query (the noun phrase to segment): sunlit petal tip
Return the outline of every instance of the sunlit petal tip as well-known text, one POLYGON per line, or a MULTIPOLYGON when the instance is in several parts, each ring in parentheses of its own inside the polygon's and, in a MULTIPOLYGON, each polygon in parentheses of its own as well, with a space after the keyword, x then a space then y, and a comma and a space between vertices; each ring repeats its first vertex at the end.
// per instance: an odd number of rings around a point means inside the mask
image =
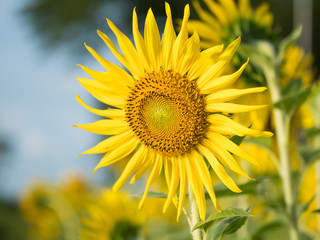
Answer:
POLYGON ((106 19, 109 26, 113 32, 119 31, 116 26, 110 19, 106 19))
POLYGON ((97 34, 101 37, 99 38, 106 39, 104 38, 109 39, 105 33, 104 33, 98 29, 97 32, 97 34))
POLYGON ((184 9, 184 17, 186 17, 186 19, 189 19, 190 15, 190 8, 189 4, 186 4, 185 8, 184 9))
POLYGON ((93 170, 93 174, 95 174, 98 169, 100 168, 99 165, 93 170))
POLYGON ((142 208, 145 200, 146 199, 142 198, 139 203, 138 205, 138 209, 140 212, 142 208))
POLYGON ((114 192, 118 192, 120 188, 115 185, 112 187, 112 191, 114 192))
POLYGON ((167 16, 171 16, 171 10, 170 6, 168 2, 165 2, 165 8, 166 14, 167 16))

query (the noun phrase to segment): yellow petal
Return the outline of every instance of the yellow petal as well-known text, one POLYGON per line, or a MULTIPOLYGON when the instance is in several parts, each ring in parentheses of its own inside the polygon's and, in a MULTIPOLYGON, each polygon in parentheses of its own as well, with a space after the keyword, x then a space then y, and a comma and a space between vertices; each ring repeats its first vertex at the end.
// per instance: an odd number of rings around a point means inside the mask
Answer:
POLYGON ((217 175, 221 180, 228 188, 234 192, 241 192, 241 191, 232 179, 225 170, 224 168, 219 162, 211 151, 210 151, 205 147, 201 145, 198 145, 198 148, 201 153, 205 156, 210 164, 217 175))
MULTIPOLYGON (((218 20, 218 21, 222 23, 222 25, 228 25, 229 23, 227 15, 227 13, 220 4, 216 3, 215 1, 205 0, 204 1, 207 5, 209 9, 215 16, 218 20)), ((198 4, 194 5, 196 10, 200 17, 201 18, 209 23, 216 21, 213 17, 207 13, 202 9, 201 8, 199 3, 198 2, 194 2, 198 4)))
POLYGON ((238 38, 228 45, 228 46, 225 50, 220 56, 218 62, 211 67, 208 71, 202 75, 201 75, 197 81, 197 83, 200 89, 202 88, 204 84, 211 81, 215 79, 225 70, 233 56, 239 45, 241 41, 241 40, 240 36, 238 38))
POLYGON ((239 10, 241 17, 245 19, 249 19, 251 15, 251 11, 250 0, 239 0, 239 10))
POLYGON ((221 76, 217 78, 212 80, 213 81, 208 81, 201 86, 200 89, 201 93, 204 94, 209 94, 213 92, 219 90, 217 89, 222 89, 230 85, 236 81, 240 76, 244 70, 248 63, 249 59, 248 59, 246 63, 243 64, 239 70, 232 74, 228 75, 221 76))
POLYGON ((212 132, 208 134, 213 141, 217 143, 217 142, 223 146, 224 146, 225 149, 241 158, 245 159, 251 162, 252 164, 259 165, 258 161, 252 157, 248 154, 246 152, 233 142, 224 136, 220 135, 222 134, 212 133, 212 132))
POLYGON ((163 68, 166 69, 170 69, 172 66, 172 58, 171 60, 172 48, 174 43, 176 39, 176 34, 173 27, 172 21, 171 10, 169 5, 166 1, 165 3, 165 6, 167 18, 165 26, 164 31, 162 38, 162 60, 163 68))
POLYGON ((178 72, 182 75, 184 75, 188 72, 190 67, 194 64, 195 60, 198 58, 200 51, 200 40, 198 35, 197 32, 193 32, 195 33, 186 41, 186 48, 184 56, 180 59, 179 64, 177 64, 176 68, 178 72))
POLYGON ((78 64, 83 70, 97 82, 110 91, 123 94, 128 96, 129 90, 128 85, 124 82, 120 81, 122 80, 116 81, 122 77, 118 74, 106 72, 98 72, 86 67, 79 64, 78 64))
POLYGON ((198 152, 194 151, 193 150, 192 155, 193 159, 195 163, 195 165, 198 170, 200 177, 210 196, 215 207, 218 211, 221 211, 221 209, 213 189, 210 173, 209 174, 208 168, 204 161, 204 160, 200 154, 198 152))
POLYGON ((220 142, 216 141, 210 136, 208 136, 209 139, 204 141, 203 144, 206 147, 218 158, 221 163, 229 169, 236 173, 237 173, 251 180, 255 180, 249 176, 248 175, 241 167, 237 161, 234 158, 220 142), (214 146, 212 145, 215 144, 214 146))
POLYGON ((143 63, 144 63, 144 67, 147 72, 151 71, 150 65, 149 54, 148 54, 144 40, 141 34, 140 33, 138 25, 138 19, 135 8, 134 7, 133 14, 132 27, 134 40, 137 51, 142 57, 143 63))
POLYGON ((187 4, 184 9, 184 14, 181 29, 175 41, 173 46, 172 53, 173 67, 175 68, 179 62, 180 60, 181 54, 183 54, 185 49, 185 43, 188 38, 187 24, 190 14, 190 9, 188 4, 187 4))
POLYGON ((231 113, 235 113, 248 112, 258 110, 269 106, 267 105, 243 105, 231 103, 210 103, 206 105, 206 111, 211 112, 218 112, 231 113))
POLYGON ((110 119, 102 119, 90 124, 74 125, 74 127, 78 127, 87 131, 89 131, 97 134, 106 135, 113 135, 121 133, 126 131, 129 130, 129 126, 128 125, 125 121, 110 119))
POLYGON ((123 87, 121 92, 121 88, 117 88, 120 90, 118 92, 117 89, 109 86, 94 79, 78 78, 76 78, 83 87, 87 89, 89 88, 94 89, 99 92, 106 95, 111 94, 117 97, 124 98, 122 99, 126 100, 128 93, 128 89, 124 89, 123 87))
POLYGON ((129 183, 132 184, 139 180, 145 173, 154 162, 153 155, 149 151, 147 151, 147 155, 145 159, 141 162, 141 166, 137 171, 132 178, 129 183), (152 157, 150 156, 152 155, 152 157))
POLYGON ((93 154, 104 153, 109 151, 117 147, 122 145, 132 138, 134 135, 132 131, 130 130, 123 132, 123 133, 112 136, 102 141, 95 146, 84 152, 79 155, 79 156, 85 154, 93 154))
MULTIPOLYGON (((195 20, 189 20, 187 25, 188 27, 188 32, 191 34, 196 30, 198 33, 201 39, 205 39, 210 40, 216 42, 221 42, 220 39, 219 33, 220 31, 216 29, 217 27, 219 30, 218 24, 216 28, 213 28, 215 27, 207 23, 201 21, 195 20)), ((213 45, 209 46, 212 47, 212 46, 213 45)))
POLYGON ((108 19, 107 20, 109 26, 116 36, 120 48, 128 63, 131 67, 129 68, 134 71, 133 75, 136 76, 141 76, 145 73, 144 72, 143 64, 140 58, 140 55, 137 54, 136 50, 131 42, 128 37, 124 34, 108 19))
POLYGON ((116 109, 96 109, 89 106, 85 103, 83 101, 77 94, 76 96, 76 100, 83 106, 88 110, 97 115, 102 116, 113 119, 117 119, 124 120, 125 116, 125 112, 124 110, 116 109))
POLYGON ((169 188, 171 184, 172 170, 172 163, 171 158, 163 156, 165 157, 163 157, 164 169, 165 177, 167 185, 168 189, 169 188))
POLYGON ((154 166, 151 172, 147 182, 144 194, 142 198, 139 203, 138 208, 139 209, 141 209, 147 196, 148 192, 149 189, 151 185, 159 176, 161 172, 162 168, 162 156, 158 154, 156 154, 154 166))
POLYGON ((114 92, 102 87, 101 84, 99 84, 93 80, 80 78, 76 78, 84 88, 93 96, 98 100, 108 105, 115 106, 115 107, 123 109, 125 107, 126 103, 126 99, 124 95, 118 95, 114 92))
POLYGON ((97 32, 98 34, 101 38, 104 41, 111 51, 116 58, 130 71, 135 79, 139 79, 140 76, 136 74, 136 72, 131 66, 125 57, 121 54, 119 52, 109 37, 105 34, 99 30, 97 32))
POLYGON ((123 171, 120 177, 114 185, 113 187, 113 191, 118 191, 125 183, 129 178, 133 172, 137 170, 141 165, 140 162, 144 160, 144 159, 147 155, 147 150, 142 144, 139 149, 135 152, 133 156, 129 161, 123 171))
POLYGON ((169 190, 167 198, 163 208, 163 213, 165 213, 176 192, 179 182, 179 163, 177 162, 181 159, 172 159, 172 171, 171 182, 169 188, 169 190))
POLYGON ((270 137, 274 135, 270 132, 266 131, 261 131, 252 129, 245 127, 238 123, 232 120, 228 117, 224 116, 220 114, 215 114, 208 116, 208 120, 211 124, 209 128, 212 132, 213 131, 223 134, 228 135, 234 136, 232 135, 244 136, 246 135, 256 137, 270 137))
MULTIPOLYGON (((229 23, 232 24, 237 16, 237 11, 234 0, 219 0, 219 1, 225 12, 229 23)), ((208 2, 209 2, 209 0, 205 0, 208 2)))
POLYGON ((255 9, 254 16, 254 17, 258 22, 262 20, 265 15, 266 14, 270 11, 269 10, 270 7, 268 3, 265 2, 261 4, 255 9))
POLYGON ((153 70, 158 70, 160 67, 160 65, 161 43, 159 31, 157 24, 152 11, 151 8, 148 11, 145 23, 144 35, 146 48, 148 52, 150 59, 150 66, 151 64, 153 70))
POLYGON ((124 158, 134 151, 139 143, 135 138, 131 138, 129 141, 115 149, 104 155, 104 156, 94 170, 94 174, 99 168, 107 166, 120 160, 124 158))
POLYGON ((188 72, 188 76, 189 80, 193 80, 196 79, 207 71, 217 59, 218 57, 221 53, 223 49, 223 45, 219 45, 217 46, 211 47, 201 52, 200 53, 198 59, 193 63, 188 72))
POLYGON ((264 87, 255 87, 257 88, 238 89, 228 89, 219 91, 206 96, 205 98, 206 98, 207 103, 211 103, 220 102, 230 101, 242 96, 245 95, 253 93, 257 93, 265 91, 268 88, 264 87))
POLYGON ((85 46, 87 49, 107 71, 119 76, 117 79, 119 81, 123 82, 128 86, 132 86, 133 83, 133 79, 125 70, 118 66, 108 61, 102 57, 93 49, 85 44, 85 46))
POLYGON ((201 181, 199 181, 200 177, 196 168, 194 165, 193 159, 192 159, 188 157, 184 159, 186 159, 186 167, 190 181, 193 193, 188 193, 190 194, 194 194, 195 199, 197 203, 198 208, 200 217, 203 221, 205 220, 206 210, 206 203, 204 193, 204 189, 201 181))
POLYGON ((183 158, 178 160, 179 166, 180 184, 179 197, 179 201, 177 213, 177 222, 182 212, 185 199, 188 189, 188 177, 186 173, 186 167, 185 163, 186 161, 184 156, 183 158))

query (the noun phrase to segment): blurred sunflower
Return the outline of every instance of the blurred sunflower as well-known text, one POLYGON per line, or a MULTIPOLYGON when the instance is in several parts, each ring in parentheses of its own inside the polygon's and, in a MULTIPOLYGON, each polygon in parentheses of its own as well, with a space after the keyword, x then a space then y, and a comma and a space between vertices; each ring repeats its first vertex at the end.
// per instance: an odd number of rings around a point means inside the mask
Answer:
POLYGON ((23 194, 20 199, 20 210, 23 216, 27 222, 30 226, 30 232, 29 232, 31 239, 47 240, 51 240, 56 239, 60 236, 60 221, 58 216, 56 212, 52 208, 47 205, 49 200, 46 193, 46 188, 51 186, 41 183, 35 184, 26 190, 23 194))
POLYGON ((138 19, 134 9, 133 14, 133 34, 135 45, 108 19, 108 23, 117 38, 122 54, 116 48, 110 39, 103 33, 98 30, 98 35, 103 39, 113 53, 130 73, 103 58, 91 48, 85 45, 90 52, 108 72, 98 72, 81 66, 93 79, 78 78, 79 82, 95 97, 102 102, 115 107, 115 109, 95 109, 87 105, 77 96, 79 103, 92 112, 108 118, 90 124, 74 125, 85 130, 104 135, 115 135, 104 140, 82 154, 106 153, 94 170, 114 163, 132 154, 118 181, 114 185, 113 190, 119 190, 132 175, 131 183, 139 179, 150 166, 152 168, 139 208, 143 205, 151 185, 159 176, 163 167, 169 191, 163 210, 167 209, 171 201, 176 200, 176 195, 179 190, 178 219, 181 214, 189 182, 197 203, 201 219, 205 219, 206 205, 203 184, 207 190, 216 208, 220 210, 213 188, 206 160, 223 183, 234 192, 241 191, 226 171, 225 167, 250 179, 230 153, 234 154, 256 164, 255 160, 229 139, 232 135, 245 136, 261 136, 270 137, 273 133, 254 130, 243 126, 228 117, 229 113, 249 112, 263 108, 266 105, 241 105, 227 102, 247 94, 261 92, 267 88, 232 89, 227 87, 238 79, 248 62, 244 63, 237 72, 227 75, 222 75, 240 43, 240 38, 236 39, 224 51, 222 46, 216 46, 200 52, 200 41, 196 31, 189 39, 187 26, 190 13, 189 6, 186 5, 180 31, 177 37, 173 28, 170 6, 166 3, 165 7, 167 16, 164 32, 161 40, 158 28, 152 10, 149 10, 146 18, 143 38, 138 29, 138 19))
POLYGON ((315 198, 316 192, 317 183, 316 178, 316 173, 315 164, 312 164, 307 168, 302 177, 301 184, 299 190, 299 197, 298 201, 301 203, 306 203, 311 200, 310 205, 309 205, 307 210, 303 213, 301 217, 301 221, 304 225, 304 227, 313 231, 316 233, 319 229, 318 228, 318 215, 312 212, 317 209, 317 203, 315 198))
POLYGON ((191 20, 187 23, 190 34, 195 30, 198 32, 201 39, 200 47, 207 48, 211 47, 214 45, 224 43, 228 43, 237 36, 242 36, 245 42, 254 39, 263 39, 270 38, 272 34, 271 30, 273 22, 273 16, 269 9, 268 3, 263 3, 254 10, 251 7, 250 0, 239 0, 237 5, 234 0, 204 0, 207 10, 203 8, 198 0, 194 0, 193 3, 194 8, 200 19, 201 20, 191 20))
MULTIPOLYGON (((303 49, 295 45, 290 45, 285 52, 283 61, 280 67, 280 77, 279 79, 280 85, 283 89, 290 81, 301 79, 302 87, 305 88, 310 87, 315 78, 315 72, 312 67, 313 61, 313 57, 310 55, 305 55, 303 49)), ((297 151, 296 145, 297 141, 297 137, 301 129, 307 129, 314 126, 314 120, 311 113, 312 112, 308 104, 303 104, 294 114, 290 127, 290 156, 292 160, 292 166, 294 170, 298 170, 301 166, 301 160, 297 151)), ((258 111, 247 114, 237 114, 234 118, 246 124, 253 123, 254 128, 259 130, 269 128, 273 129, 274 127, 271 118, 270 109, 263 109, 258 111)), ((258 155, 261 156, 261 167, 252 169, 256 174, 266 175, 267 174, 273 174, 277 171, 275 165, 271 159, 270 156, 266 150, 253 144, 244 144, 244 149, 254 156, 258 155)), ((253 101, 260 104, 271 104, 271 99, 268 92, 260 94, 253 94, 249 96, 240 97, 239 102, 243 104, 247 104, 253 101)), ((277 153, 277 147, 275 141, 275 137, 272 140, 271 146, 274 152, 277 153)), ((249 83, 247 82, 238 83, 246 86, 249 83)), ((250 86, 255 86, 252 82, 250 86)))
POLYGON ((89 240, 93 239, 98 240, 121 239, 136 239, 139 233, 139 229, 145 219, 144 215, 138 212, 135 203, 128 198, 124 193, 117 193, 107 190, 102 193, 101 197, 87 206, 88 216, 83 218, 82 221, 81 240, 89 240))

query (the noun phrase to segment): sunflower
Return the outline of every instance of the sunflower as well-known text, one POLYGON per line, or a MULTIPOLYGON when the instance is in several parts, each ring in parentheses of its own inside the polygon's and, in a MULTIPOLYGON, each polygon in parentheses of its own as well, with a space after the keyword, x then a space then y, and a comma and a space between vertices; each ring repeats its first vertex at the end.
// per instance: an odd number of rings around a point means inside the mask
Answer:
POLYGON ((229 139, 232 135, 245 136, 261 136, 270 137, 272 133, 250 129, 232 120, 227 114, 253 111, 266 107, 261 105, 241 105, 230 102, 240 96, 265 91, 265 87, 245 89, 226 88, 237 80, 247 65, 248 61, 243 64, 239 70, 229 75, 222 75, 240 43, 239 37, 224 49, 222 45, 211 47, 201 53, 199 35, 195 32, 188 38, 187 24, 190 13, 189 4, 185 7, 181 30, 177 36, 173 28, 170 6, 166 2, 165 7, 167 18, 163 34, 161 39, 152 10, 148 11, 145 22, 144 37, 139 33, 137 13, 133 9, 133 36, 135 45, 108 19, 108 24, 116 36, 122 55, 111 41, 104 33, 97 31, 99 35, 122 64, 128 71, 106 60, 90 47, 85 45, 89 51, 108 72, 100 72, 81 66, 92 79, 78 78, 79 82, 96 98, 104 103, 116 107, 111 109, 96 109, 87 105, 77 96, 79 103, 92 112, 106 118, 90 124, 74 125, 85 130, 104 135, 113 135, 82 154, 90 154, 105 153, 94 172, 99 168, 107 166, 129 156, 129 160, 120 177, 114 185, 113 190, 119 190, 132 175, 131 183, 136 182, 150 167, 151 170, 139 208, 143 205, 150 187, 164 169, 168 190, 168 195, 162 211, 166 211, 172 200, 177 204, 177 219, 180 216, 188 189, 189 182, 196 201, 201 219, 205 219, 206 207, 204 188, 206 188, 217 210, 220 210, 213 188, 207 162, 226 186, 234 192, 241 192, 225 168, 251 179, 242 169, 232 154, 239 156, 255 164, 255 160, 229 139), (177 194, 179 192, 179 202, 177 203, 177 194))
POLYGON ((123 193, 116 193, 108 189, 108 190, 103 191, 100 197, 86 207, 87 212, 87 216, 82 218, 81 223, 82 221, 81 238, 82 240, 93 239, 99 240, 122 239, 137 239, 139 232, 139 230, 146 218, 143 214, 138 212, 135 206, 135 202, 130 199, 123 193))
POLYGON ((206 48, 210 47, 213 45, 229 42, 235 37, 241 35, 245 40, 258 39, 272 38, 271 30, 273 22, 273 16, 269 9, 268 3, 263 3, 254 10, 251 7, 250 0, 239 0, 237 5, 234 0, 204 0, 207 11, 203 8, 198 0, 194 0, 193 3, 194 8, 200 19, 201 20, 191 20, 187 23, 191 34, 194 29, 198 32, 201 39, 201 47, 206 48))

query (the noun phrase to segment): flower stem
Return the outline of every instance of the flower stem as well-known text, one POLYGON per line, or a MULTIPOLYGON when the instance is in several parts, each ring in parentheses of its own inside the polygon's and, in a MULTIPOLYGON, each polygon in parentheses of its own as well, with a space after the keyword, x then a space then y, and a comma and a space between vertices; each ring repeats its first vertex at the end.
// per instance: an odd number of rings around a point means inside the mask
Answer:
MULTIPOLYGON (((316 200, 316 209, 320 209, 320 158, 318 158, 315 163, 315 167, 316 185, 316 190, 315 194, 316 200)), ((315 125, 316 128, 320 128, 320 111, 318 110, 319 111, 314 111, 314 115, 315 125)), ((315 149, 320 149, 320 134, 316 135, 314 141, 314 145, 315 149)), ((320 229, 320 214, 317 214, 317 222, 318 232, 320 229)), ((315 110, 316 109, 318 109, 317 105, 317 101, 316 104, 315 110)), ((320 93, 320 92, 318 93, 319 95, 320 93)), ((320 97, 318 97, 319 98, 320 100, 320 97)))
MULTIPOLYGON (((318 159, 315 164, 316 178, 316 209, 320 209, 320 159, 318 159)), ((317 219, 318 225, 317 223, 318 230, 319 232, 320 228, 320 214, 317 214, 317 219)), ((320 141, 319 144, 318 146, 320 146, 320 141)))
POLYGON ((194 230, 194 231, 192 230, 193 228, 200 220, 199 214, 196 201, 191 187, 189 183, 189 201, 191 217, 191 225, 190 229, 193 239, 194 240, 201 240, 201 233, 200 229, 194 230))
MULTIPOLYGON (((277 108, 273 108, 273 112, 275 123, 275 132, 277 140, 280 162, 280 166, 279 173, 282 180, 283 189, 287 213, 290 219, 290 223, 289 230, 291 240, 298 240, 299 236, 297 216, 296 209, 296 202, 295 195, 293 189, 293 181, 291 165, 289 153, 289 132, 291 116, 290 114, 286 114, 282 110, 277 108)), ((264 71, 264 72, 270 92, 273 104, 274 103, 278 102, 281 98, 280 88, 276 74, 274 70, 268 69, 264 71)))

